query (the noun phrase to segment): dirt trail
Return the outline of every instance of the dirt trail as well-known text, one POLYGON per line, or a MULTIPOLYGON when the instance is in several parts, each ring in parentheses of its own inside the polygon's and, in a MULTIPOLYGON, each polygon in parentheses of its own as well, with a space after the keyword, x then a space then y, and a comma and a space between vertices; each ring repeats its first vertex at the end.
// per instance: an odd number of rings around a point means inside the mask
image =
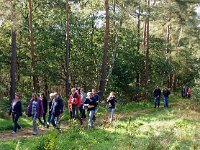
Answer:
MULTIPOLYGON (((26 129, 21 129, 17 131, 18 132, 14 134, 10 133, 13 131, 10 131, 0 132, 0 140, 13 139, 19 138, 30 137, 34 136, 36 135, 32 135, 32 131, 33 133, 32 129, 28 128, 24 128, 26 129)), ((39 135, 43 134, 47 132, 47 129, 45 128, 39 128, 39 132, 38 136, 39 135)))
MULTIPOLYGON (((29 137, 38 136, 36 135, 32 135, 32 128, 24 128, 19 130, 14 134, 10 133, 13 131, 8 131, 0 132, 0 140, 15 139, 23 138, 25 137, 29 137)), ((126 118, 137 115, 146 114, 147 112, 152 110, 156 108, 153 108, 147 108, 147 109, 135 111, 136 112, 121 113, 117 113, 115 114, 115 118, 116 120, 120 120, 122 118, 126 118)), ((105 126, 108 122, 108 114, 100 117, 97 117, 97 119, 95 123, 95 125, 100 125, 105 124, 105 126)), ((38 131, 39 135, 45 134, 47 132, 53 129, 53 128, 48 129, 44 127, 39 127, 38 131)), ((176 102, 177 103, 173 103, 169 106, 176 106, 180 104, 176 102)), ((66 124, 62 124, 61 129, 67 126, 66 124)), ((87 121, 84 121, 84 125, 88 124, 87 123, 87 121)), ((163 107, 159 107, 161 108, 157 108, 158 109, 163 109, 163 107)))

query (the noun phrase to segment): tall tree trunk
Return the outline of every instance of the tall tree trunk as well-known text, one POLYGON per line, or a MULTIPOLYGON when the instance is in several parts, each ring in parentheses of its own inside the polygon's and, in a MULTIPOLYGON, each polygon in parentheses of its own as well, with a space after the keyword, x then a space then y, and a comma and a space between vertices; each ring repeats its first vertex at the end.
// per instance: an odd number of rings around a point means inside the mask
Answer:
POLYGON ((66 86, 65 84, 66 88, 66 97, 68 98, 69 93, 70 89, 69 80, 70 73, 69 72, 69 62, 70 48, 69 29, 69 0, 66 0, 66 74, 65 72, 66 76, 66 86))
POLYGON ((31 59, 31 66, 32 72, 33 82, 32 87, 33 85, 33 91, 37 90, 37 82, 38 82, 37 78, 35 74, 35 53, 34 46, 33 35, 32 20, 32 0, 29 0, 29 29, 30 43, 31 59))
POLYGON ((141 13, 141 9, 139 5, 138 12, 138 14, 137 18, 138 16, 137 27, 137 50, 140 51, 140 29, 141 19, 140 21, 141 13))
POLYGON ((15 92, 16 86, 15 81, 16 83, 16 66, 17 60, 16 56, 17 58, 16 47, 16 29, 13 28, 11 32, 12 32, 11 35, 12 33, 12 38, 11 47, 12 45, 11 53, 12 51, 11 58, 11 63, 10 78, 11 78, 10 85, 10 102, 12 102, 12 101, 15 97, 15 92))
MULTIPOLYGON (((167 25, 167 29, 166 42, 166 58, 169 63, 171 62, 170 53, 171 55, 170 42, 170 34, 171 26, 169 25, 167 25)), ((168 88, 172 88, 173 82, 173 75, 171 72, 168 76, 167 85, 168 88)))
MULTIPOLYGON (((115 18, 113 23, 114 25, 114 34, 113 32, 114 36, 113 35, 114 42, 112 43, 114 43, 112 52, 111 61, 108 74, 108 81, 110 77, 111 77, 115 61, 116 57, 116 52, 118 45, 118 37, 116 29, 116 21, 115 18)), ((116 8, 116 0, 113 0, 113 12, 115 16, 116 8)), ((121 30, 121 23, 120 25, 120 32, 121 30)))
POLYGON ((106 74, 107 58, 108 49, 109 35, 109 2, 108 4, 109 0, 105 0, 105 4, 106 18, 106 27, 104 35, 104 42, 103 55, 103 59, 101 71, 101 76, 100 85, 99 90, 100 88, 100 94, 103 98, 103 96, 105 89, 106 74))
POLYGON ((10 83, 10 104, 15 97, 16 83, 15 84, 16 80, 16 66, 17 60, 16 56, 17 58, 16 45, 16 19, 15 21, 16 15, 16 6, 15 1, 13 5, 12 8, 13 6, 12 15, 12 20, 13 24, 11 34, 11 63, 10 78, 11 78, 10 83))
MULTIPOLYGON (((166 54, 170 53, 170 32, 171 26, 169 25, 167 25, 167 29, 166 38, 166 54)), ((168 59, 168 58, 169 57, 165 58, 168 59)))
MULTIPOLYGON (((144 77, 144 86, 147 86, 149 78, 149 16, 147 16, 147 18, 145 20, 144 27, 145 25, 144 30, 144 42, 145 58, 145 65, 144 72, 145 70, 144 77)), ((147 2, 148 8, 150 4, 150 0, 147 0, 147 2)))
MULTIPOLYGON (((138 16, 137 29, 137 47, 138 53, 140 50, 140 31, 141 19, 140 21, 141 13, 141 9, 139 5, 138 12, 138 16)), ((137 73, 136 80, 136 87, 138 87, 139 89, 140 83, 140 75, 141 74, 137 73)))
POLYGON ((2 81, 2 65, 0 63, 0 84, 2 81))
POLYGON ((176 91, 177 93, 177 81, 176 76, 177 75, 173 74, 173 80, 172 85, 174 94, 176 91))

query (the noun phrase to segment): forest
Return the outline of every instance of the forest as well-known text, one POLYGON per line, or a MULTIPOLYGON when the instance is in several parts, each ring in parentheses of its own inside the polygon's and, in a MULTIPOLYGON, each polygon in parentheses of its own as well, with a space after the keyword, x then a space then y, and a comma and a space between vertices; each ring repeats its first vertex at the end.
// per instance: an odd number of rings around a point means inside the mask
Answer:
MULTIPOLYGON (((115 91, 118 101, 118 118, 114 127, 107 127, 107 123, 98 123, 98 129, 92 129, 90 135, 85 136, 85 128, 79 129, 77 122, 64 122, 69 126, 64 129, 64 134, 58 136, 60 147, 56 147, 57 132, 41 135, 44 141, 31 149, 64 149, 63 145, 71 145, 62 141, 66 133, 71 135, 66 140, 79 139, 66 149, 123 149, 124 145, 120 142, 118 146, 113 143, 126 140, 125 149, 178 149, 200 149, 199 136, 194 133, 200 123, 196 121, 200 118, 199 98, 200 100, 200 80, 199 76, 200 62, 200 0, 33 0, 0 0, 0 117, 0 134, 12 129, 12 122, 7 113, 16 93, 20 93, 22 101, 24 113, 33 92, 37 93, 44 92, 48 99, 50 93, 55 91, 59 93, 64 101, 65 108, 73 87, 83 87, 87 92, 96 89, 104 103, 111 91, 115 91), (167 110, 147 110, 153 106, 153 91, 158 86, 162 89, 166 87, 171 91, 172 106, 179 107, 179 111, 172 107, 167 110), (154 130, 150 127, 142 131, 137 128, 145 125, 151 121, 157 122, 164 119, 169 126, 165 134, 151 135, 154 130), (176 127, 187 132, 183 137, 187 137, 189 131, 188 124, 192 129, 191 143, 182 148, 178 139, 174 141, 169 141, 179 135, 170 135, 172 130, 176 127), (77 141, 84 142, 79 137, 87 137, 88 140, 95 136, 96 131, 105 140, 112 141, 111 145, 103 142, 99 143, 100 137, 96 137, 95 141, 82 145, 76 146, 77 141), (182 99, 180 95, 183 86, 192 87, 192 99, 182 99), (180 112, 186 109, 188 114, 183 119, 173 122, 169 119, 180 119, 180 112), (160 146, 156 146, 155 140, 161 139, 167 135, 167 144, 160 142, 160 146), (49 139, 51 135, 54 145, 51 147, 45 148, 45 144, 49 139), (149 112, 146 120, 141 112, 144 108, 149 112), (128 113, 123 120, 119 120, 122 113, 128 113), (194 117, 192 123, 187 120, 190 115, 194 117), (130 141, 128 137, 134 137, 136 141, 130 141), (148 135, 148 142, 144 139, 144 135, 148 135), (138 112, 131 117, 134 110, 138 112), (160 118, 154 118, 155 114, 160 118), (136 134, 142 137, 138 139, 136 134), (108 133, 112 133, 111 138, 108 133), (118 137, 117 141, 113 137, 118 137), (125 135, 124 139, 121 135, 125 135)), ((22 139, 26 144, 20 146, 20 142, 8 138, 7 149, 26 149, 30 139, 22 139)), ((99 116, 103 122, 106 111, 106 104, 102 103, 100 107, 99 116)), ((22 122, 26 129, 32 127, 30 118, 26 117, 22 122)), ((63 120, 68 120, 69 113, 65 110, 63 120)), ((183 145, 186 139, 180 139, 183 145)), ((35 140, 41 141, 39 135, 35 140)), ((3 144, 1 138, 0 144, 3 144)))

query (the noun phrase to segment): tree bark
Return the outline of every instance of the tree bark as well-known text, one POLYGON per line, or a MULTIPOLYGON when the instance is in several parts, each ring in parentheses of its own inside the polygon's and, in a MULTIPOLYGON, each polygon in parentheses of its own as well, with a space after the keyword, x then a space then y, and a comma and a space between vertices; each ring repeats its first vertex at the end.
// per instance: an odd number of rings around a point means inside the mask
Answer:
MULTIPOLYGON (((145 25, 144 30, 144 42, 145 58, 145 63, 144 72, 145 70, 144 77, 144 86, 147 86, 148 85, 149 75, 149 16, 147 16, 147 18, 145 20, 144 27, 145 25)), ((149 8, 150 2, 150 0, 147 0, 147 5, 149 8)))
POLYGON ((103 55, 103 59, 101 71, 101 76, 100 85, 99 90, 100 88, 100 94, 103 98, 103 96, 105 89, 106 74, 107 58, 108 49, 109 35, 109 0, 105 0, 105 4, 106 18, 106 27, 104 35, 104 42, 103 55))
POLYGON ((12 103, 12 101, 15 97, 16 83, 16 67, 17 59, 16 44, 16 19, 15 21, 16 15, 16 6, 15 2, 13 2, 12 11, 12 24, 13 22, 11 33, 11 63, 10 78, 10 103, 12 103))
MULTIPOLYGON (((108 81, 110 77, 111 77, 115 61, 116 57, 116 52, 118 45, 118 37, 116 29, 116 21, 114 18, 114 24, 113 22, 114 26, 114 34, 113 32, 114 35, 113 40, 114 38, 114 42, 112 43, 114 43, 112 52, 111 61, 108 74, 108 81)), ((116 0, 113 0, 113 12, 115 16, 116 6, 116 0)), ((120 25, 120 31, 121 29, 121 23, 120 25)))
POLYGON ((35 74, 35 51, 34 46, 33 35, 32 20, 32 0, 29 0, 29 29, 30 43, 31 59, 31 66, 32 72, 33 82, 32 87, 33 85, 33 91, 37 90, 38 85, 37 87, 38 80, 35 74))
POLYGON ((11 58, 11 63, 10 78, 11 78, 10 85, 10 104, 15 97, 15 93, 16 85, 15 81, 16 83, 16 66, 17 60, 16 56, 17 58, 16 45, 16 30, 13 28, 11 32, 12 32, 11 34, 12 38, 11 45, 12 46, 11 51, 12 51, 11 58))
POLYGON ((69 29, 69 0, 66 0, 66 73, 65 71, 66 79, 66 86, 65 84, 66 88, 66 98, 68 98, 69 93, 70 89, 69 80, 70 73, 69 72, 69 61, 70 57, 69 59, 70 55, 69 57, 70 53, 70 44, 69 29))
MULTIPOLYGON (((138 15, 137 18, 138 16, 137 27, 137 49, 139 53, 140 50, 140 27, 141 23, 140 19, 141 13, 141 9, 139 5, 138 11, 138 15)), ((138 87, 139 89, 140 83, 140 75, 141 74, 137 73, 136 80, 136 87, 138 87)))

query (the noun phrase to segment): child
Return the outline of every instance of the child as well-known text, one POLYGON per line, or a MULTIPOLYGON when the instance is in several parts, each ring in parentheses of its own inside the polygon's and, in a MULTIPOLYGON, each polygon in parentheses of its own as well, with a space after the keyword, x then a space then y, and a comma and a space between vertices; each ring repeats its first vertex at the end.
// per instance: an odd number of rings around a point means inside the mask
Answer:
POLYGON ((108 109, 110 113, 110 125, 112 123, 113 119, 113 117, 115 109, 115 104, 117 101, 115 95, 114 91, 113 93, 112 91, 107 99, 108 107, 108 109))
POLYGON ((21 127, 18 123, 18 120, 21 115, 22 117, 22 107, 21 100, 19 98, 19 94, 15 94, 15 98, 12 102, 9 113, 10 116, 12 113, 12 119, 14 124, 14 128, 13 129, 12 134, 15 134, 17 131, 17 129, 21 129, 21 127))
POLYGON ((38 97, 37 99, 37 95, 34 93, 33 92, 32 97, 29 104, 27 108, 27 114, 28 116, 32 116, 33 124, 33 135, 37 135, 38 134, 37 121, 36 123, 37 117, 39 120, 41 116, 42 117, 44 112, 43 110, 43 106, 42 102, 38 97))
POLYGON ((95 101, 92 97, 92 93, 90 92, 88 92, 87 95, 84 105, 86 108, 87 106, 88 117, 89 115, 88 124, 88 128, 91 128, 93 122, 93 118, 95 113, 95 109, 97 105, 96 99, 95 101))

